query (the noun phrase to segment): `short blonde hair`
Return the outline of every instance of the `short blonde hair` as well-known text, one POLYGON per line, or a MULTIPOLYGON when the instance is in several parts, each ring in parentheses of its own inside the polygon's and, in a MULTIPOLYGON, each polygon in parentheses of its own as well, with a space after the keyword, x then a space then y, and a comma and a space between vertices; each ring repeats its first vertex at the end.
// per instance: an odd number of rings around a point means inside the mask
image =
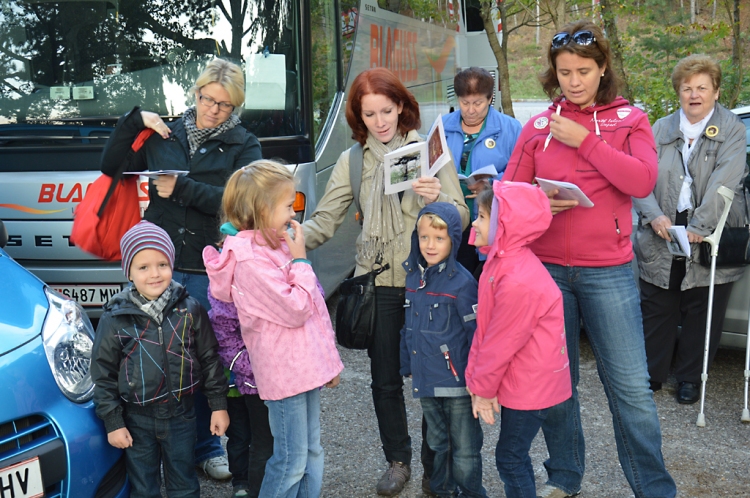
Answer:
POLYGON ((275 250, 281 246, 279 236, 270 232, 269 218, 285 192, 285 186, 295 190, 295 178, 288 168, 280 163, 270 160, 262 159, 253 162, 237 171, 229 178, 224 191, 222 202, 224 222, 230 222, 236 228, 240 230, 253 230, 261 234, 266 244, 275 250))
POLYGON ((235 108, 234 112, 239 113, 240 108, 244 105, 245 99, 245 83, 243 71, 238 65, 220 58, 215 58, 207 64, 206 68, 201 73, 196 80, 194 85, 191 89, 191 94, 193 95, 206 85, 213 83, 218 83, 226 90, 230 97, 230 102, 235 108))
POLYGON ((443 229, 448 230, 448 224, 441 217, 436 214, 432 213, 424 213, 417 221, 417 227, 423 218, 430 220, 429 226, 435 229, 443 229))
POLYGON ((686 57, 680 60, 675 67, 671 76, 673 88, 678 95, 680 94, 679 88, 682 83, 696 75, 705 74, 709 76, 713 85, 713 90, 720 90, 722 76, 719 64, 710 57, 703 54, 695 54, 686 57))

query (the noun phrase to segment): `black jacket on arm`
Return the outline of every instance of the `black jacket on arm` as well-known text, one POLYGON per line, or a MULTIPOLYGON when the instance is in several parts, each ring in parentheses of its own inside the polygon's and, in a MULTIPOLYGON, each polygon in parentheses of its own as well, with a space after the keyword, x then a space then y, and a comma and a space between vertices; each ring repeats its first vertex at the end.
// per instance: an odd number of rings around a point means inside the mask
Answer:
POLYGON ((166 230, 175 245, 175 270, 205 272, 202 256, 203 248, 208 245, 215 245, 219 239, 219 217, 224 186, 233 172, 262 157, 260 144, 254 135, 239 125, 224 133, 205 141, 190 159, 187 136, 182 117, 170 124, 171 136, 166 140, 157 134, 152 135, 137 153, 133 153, 130 147, 139 132, 145 128, 138 108, 121 117, 108 141, 102 156, 101 172, 113 176, 123 160, 127 162, 126 171, 188 170, 188 175, 178 177, 174 192, 169 198, 159 197, 151 181, 149 184, 149 205, 143 218, 166 230))

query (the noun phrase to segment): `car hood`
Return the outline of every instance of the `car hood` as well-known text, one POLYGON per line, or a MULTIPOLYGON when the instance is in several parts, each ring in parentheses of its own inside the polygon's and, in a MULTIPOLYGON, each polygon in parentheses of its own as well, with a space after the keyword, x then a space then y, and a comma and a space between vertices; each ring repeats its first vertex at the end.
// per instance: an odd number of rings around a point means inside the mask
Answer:
POLYGON ((45 284, 9 257, 6 252, 0 249, 0 355, 4 354, 31 340, 40 334, 49 305, 44 290, 45 284))

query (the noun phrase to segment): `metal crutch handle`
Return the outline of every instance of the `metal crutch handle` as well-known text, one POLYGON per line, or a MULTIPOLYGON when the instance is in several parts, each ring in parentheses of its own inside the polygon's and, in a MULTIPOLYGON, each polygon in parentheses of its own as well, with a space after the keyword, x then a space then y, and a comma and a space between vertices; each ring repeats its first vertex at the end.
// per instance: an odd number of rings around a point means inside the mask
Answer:
POLYGON ((732 190, 724 186, 719 186, 716 193, 725 198, 725 202, 724 207, 716 228, 714 232, 702 240, 708 242, 711 248, 711 260, 710 279, 704 348, 703 367, 701 378, 701 386, 700 409, 696 423, 700 427, 705 427, 704 407, 706 384, 708 377, 708 356, 709 352, 713 302, 716 265, 716 260, 718 253, 719 243, 731 206, 734 195, 732 190))

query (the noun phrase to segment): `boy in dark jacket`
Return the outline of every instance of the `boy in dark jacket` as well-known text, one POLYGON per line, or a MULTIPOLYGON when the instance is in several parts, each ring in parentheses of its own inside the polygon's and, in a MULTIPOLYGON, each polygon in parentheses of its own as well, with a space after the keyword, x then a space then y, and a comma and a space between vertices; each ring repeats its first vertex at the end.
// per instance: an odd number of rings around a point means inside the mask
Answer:
POLYGON ((474 306, 477 302, 477 282, 471 274, 455 260, 461 242, 462 228, 459 212, 452 204, 439 202, 430 204, 420 211, 412 238, 411 253, 403 265, 406 271, 405 324, 401 332, 401 375, 412 377, 413 395, 420 399, 427 424, 427 441, 431 449, 436 452, 430 482, 431 491, 442 497, 454 497, 458 485, 463 497, 487 497, 482 482, 481 451, 483 436, 479 421, 473 417, 471 399, 466 389, 464 374, 476 325, 474 306))
POLYGON ((226 398, 228 387, 217 351, 217 342, 203 307, 172 279, 174 247, 166 231, 149 222, 141 221, 127 232, 121 240, 122 268, 132 284, 116 295, 106 305, 98 326, 92 355, 91 374, 95 384, 94 399, 97 414, 104 422, 110 444, 126 451, 126 467, 134 496, 160 496, 160 460, 163 465, 168 496, 201 496, 193 458, 196 431, 193 394, 202 387, 212 410, 210 427, 213 434, 223 435, 229 423, 226 398))

